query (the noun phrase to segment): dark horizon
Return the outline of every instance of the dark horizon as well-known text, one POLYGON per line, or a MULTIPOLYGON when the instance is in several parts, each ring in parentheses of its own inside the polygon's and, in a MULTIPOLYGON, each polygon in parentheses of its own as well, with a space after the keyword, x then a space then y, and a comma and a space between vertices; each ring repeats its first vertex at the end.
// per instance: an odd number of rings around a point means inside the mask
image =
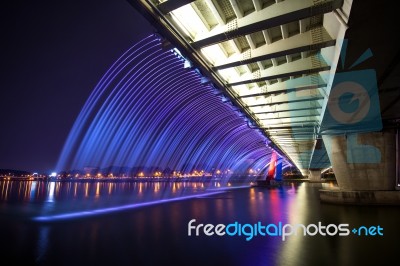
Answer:
POLYGON ((13 169, 32 172, 49 172, 53 171, 64 143, 75 120, 86 100, 97 83, 112 63, 135 42, 153 33, 154 29, 149 24, 126 0, 114 1, 108 0, 90 1, 72 1, 56 3, 49 1, 23 1, 7 3, 2 15, 3 37, 2 47, 5 52, 2 62, 3 84, 0 99, 0 118, 3 126, 0 135, 0 169, 13 169))

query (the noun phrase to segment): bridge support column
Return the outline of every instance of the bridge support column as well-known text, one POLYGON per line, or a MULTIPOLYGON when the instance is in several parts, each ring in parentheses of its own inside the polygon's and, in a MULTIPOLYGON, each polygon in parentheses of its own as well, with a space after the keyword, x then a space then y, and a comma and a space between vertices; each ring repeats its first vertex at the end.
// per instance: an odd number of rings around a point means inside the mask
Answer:
POLYGON ((300 168, 299 170, 303 178, 307 178, 309 174, 309 170, 306 168, 300 168))
POLYGON ((395 190, 396 182, 396 134, 390 130, 383 132, 376 132, 352 134, 345 136, 323 136, 324 143, 326 147, 339 188, 338 190, 320 190, 320 196, 321 200, 327 202, 357 204, 379 204, 400 205, 400 192, 395 190))
POLYGON ((310 169, 309 172, 309 182, 321 182, 321 170, 319 169, 310 169))

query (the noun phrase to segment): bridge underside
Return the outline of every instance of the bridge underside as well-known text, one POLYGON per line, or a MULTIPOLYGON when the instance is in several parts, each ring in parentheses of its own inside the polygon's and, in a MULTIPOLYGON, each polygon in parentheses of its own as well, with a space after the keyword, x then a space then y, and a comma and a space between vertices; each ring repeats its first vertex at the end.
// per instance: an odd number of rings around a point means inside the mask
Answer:
POLYGON ((332 166, 340 187, 351 190, 393 190, 397 187, 398 165, 398 153, 387 146, 397 145, 397 132, 399 117, 399 50, 400 44, 393 32, 396 23, 388 20, 396 15, 393 6, 374 1, 330 0, 195 0, 127 0, 144 14, 164 40, 165 48, 177 48, 186 60, 187 67, 197 69, 204 77, 204 82, 212 84, 222 93, 227 103, 237 107, 237 111, 247 118, 249 126, 261 130, 283 155, 294 163, 303 175, 318 176, 318 171, 332 166), (375 85, 379 90, 379 97, 370 105, 383 115, 370 118, 363 126, 349 130, 331 127, 328 108, 339 101, 332 93, 332 89, 341 77, 370 68, 374 71, 364 77, 376 75, 375 85), (370 141, 382 157, 374 166, 368 182, 362 179, 351 185, 348 179, 369 167, 365 162, 357 162, 357 153, 349 155, 350 147, 363 152, 368 145, 362 145, 362 139, 370 141), (368 135, 370 131, 379 131, 382 135, 368 135), (355 141, 350 146, 347 136, 355 141))
MULTIPOLYGON (((187 65, 198 69, 205 77, 204 81, 213 83, 249 120, 249 126, 259 128, 306 176, 310 164, 314 148, 317 143, 319 129, 330 90, 328 85, 333 79, 351 7, 351 2, 316 0, 301 1, 293 0, 276 1, 256 0, 249 1, 229 0, 176 0, 172 1, 143 0, 131 2, 135 7, 143 11, 166 40, 165 46, 177 47, 188 61, 187 65)), ((320 161, 318 167, 330 166, 320 161)))

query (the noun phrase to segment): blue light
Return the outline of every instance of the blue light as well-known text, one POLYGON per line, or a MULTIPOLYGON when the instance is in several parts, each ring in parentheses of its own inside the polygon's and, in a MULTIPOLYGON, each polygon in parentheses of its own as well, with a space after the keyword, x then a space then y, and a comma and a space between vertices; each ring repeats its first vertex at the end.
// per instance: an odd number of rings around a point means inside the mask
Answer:
POLYGON ((37 216, 32 218, 33 221, 38 222, 52 222, 56 221, 81 218, 99 215, 106 214, 139 208, 159 204, 190 199, 198 198, 220 194, 226 192, 226 190, 218 191, 186 196, 172 198, 140 203, 130 204, 120 206, 104 208, 85 211, 58 214, 45 216, 37 216))
POLYGON ((244 118, 229 105, 222 102, 221 97, 215 94, 215 87, 210 82, 206 82, 198 69, 184 69, 185 62, 177 49, 172 50, 176 55, 162 48, 161 41, 155 36, 150 36, 135 45, 120 57, 103 76, 93 91, 75 122, 61 153, 57 166, 57 171, 80 169, 89 166, 104 168, 112 166, 147 167, 156 167, 184 172, 189 172, 195 169, 203 169, 208 172, 214 169, 230 169, 237 174, 253 166, 263 167, 270 161, 271 151, 264 144, 270 142, 259 131, 248 127, 244 118))

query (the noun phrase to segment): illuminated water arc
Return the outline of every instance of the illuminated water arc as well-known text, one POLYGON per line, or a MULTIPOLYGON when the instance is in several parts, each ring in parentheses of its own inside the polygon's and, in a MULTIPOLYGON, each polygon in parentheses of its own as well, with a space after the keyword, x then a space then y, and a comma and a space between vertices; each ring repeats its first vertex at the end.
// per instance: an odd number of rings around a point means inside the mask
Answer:
MULTIPOLYGON (((100 134, 102 133, 102 129, 105 130, 104 123, 100 121, 100 123, 96 124, 96 120, 90 125, 98 125, 96 126, 98 127, 91 130, 95 133, 90 132, 90 127, 89 130, 88 134, 86 134, 86 136, 90 136, 89 140, 90 139, 94 140, 99 138, 94 138, 92 134, 100 134)), ((120 85, 122 82, 127 76, 127 74, 125 74, 125 75, 118 83, 115 87, 112 92, 114 93, 115 91, 120 92, 118 85, 120 85)), ((107 102, 102 105, 102 109, 97 113, 96 119, 101 119, 101 116, 98 116, 103 114, 104 110, 101 110, 106 106, 108 106, 107 102)), ((128 62, 132 62, 132 60, 136 58, 140 55, 149 50, 148 46, 147 48, 142 51, 137 55, 135 54, 134 58, 128 61, 128 62)), ((107 97, 107 100, 114 97, 113 101, 115 101, 115 99, 116 98, 111 95, 107 97)), ((93 155, 95 155, 99 153, 91 152, 86 150, 86 152, 90 153, 93 155)), ((131 68, 128 73, 133 72, 134 69, 135 71, 135 67, 131 68)), ((122 68, 116 73, 118 74, 122 72, 122 68)), ((128 65, 126 64, 123 66, 125 67, 128 65)), ((108 119, 108 121, 113 121, 110 119, 108 119)), ((104 117, 102 118, 106 118, 108 117, 104 117)), ((82 144, 85 145, 85 143, 82 144)), ((147 43, 146 46, 148 45, 147 43)), ((111 107, 112 109, 112 104, 111 107)))
POLYGON ((101 137, 103 137, 108 134, 109 134, 110 130, 114 131, 119 130, 119 126, 122 122, 122 118, 124 118, 124 113, 126 113, 129 107, 128 99, 122 102, 120 98, 125 96, 120 92, 124 92, 125 88, 123 87, 116 87, 113 92, 116 90, 120 91, 113 95, 110 95, 107 100, 111 98, 112 99, 108 106, 106 101, 105 106, 108 107, 104 110, 100 110, 99 115, 98 114, 99 120, 97 126, 99 128, 93 128, 94 131, 101 130, 101 137), (108 124, 104 121, 112 121, 108 124))
POLYGON ((270 149, 265 144, 267 139, 258 131, 248 128, 244 119, 237 114, 230 105, 223 103, 213 87, 201 83, 201 78, 198 73, 190 69, 185 69, 183 60, 175 56, 172 52, 163 50, 159 41, 152 36, 146 40, 152 45, 141 43, 118 60, 101 80, 89 99, 78 118, 65 145, 58 164, 58 169, 80 169, 86 166, 91 166, 103 168, 111 165, 148 167, 153 166, 183 171, 200 168, 209 171, 216 168, 225 169, 245 168, 256 164, 264 167, 268 162, 271 155, 270 149))
MULTIPOLYGON (((185 138, 183 139, 183 143, 185 144, 183 148, 186 146, 192 146, 193 148, 192 150, 188 150, 186 149, 182 155, 186 160, 190 160, 190 158, 194 156, 194 154, 196 151, 197 146, 202 145, 199 143, 193 143, 196 141, 201 141, 200 136, 209 133, 212 129, 213 135, 220 134, 221 131, 216 131, 215 129, 211 128, 203 128, 204 132, 203 134, 201 127, 201 122, 200 118, 198 123, 196 122, 193 126, 186 131, 191 132, 196 132, 192 135, 193 134, 186 134, 185 138)), ((214 125, 221 127, 221 123, 224 122, 222 118, 218 116, 213 116, 215 117, 211 117, 209 121, 214 123, 214 125)), ((209 158, 208 159, 208 160, 213 161, 213 157, 209 158)), ((212 139, 209 139, 209 143, 212 144, 212 139)), ((227 131, 231 129, 227 128, 226 128, 227 131)), ((207 107, 204 108, 210 109, 211 108, 207 107)))
MULTIPOLYGON (((148 36, 141 41, 135 44, 119 57, 111 67, 107 71, 100 80, 96 86, 83 107, 74 124, 65 143, 59 159, 57 163, 56 169, 60 170, 64 170, 66 166, 70 164, 69 162, 74 152, 76 147, 79 143, 81 135, 85 129, 87 123, 90 115, 95 108, 95 105, 98 104, 99 98, 104 92, 105 88, 110 84, 111 77, 115 78, 115 73, 116 69, 120 66, 129 58, 131 54, 135 54, 138 50, 144 52, 143 47, 147 45, 149 40, 156 41, 152 36, 148 36)), ((126 63, 124 67, 127 65, 126 63)))
MULTIPOLYGON (((84 107, 80 115, 85 115, 87 110, 93 108, 93 105, 97 103, 99 96, 103 93, 105 88, 108 86, 115 76, 116 71, 118 73, 139 55, 145 53, 147 49, 142 50, 138 55, 134 52, 130 54, 129 53, 140 44, 144 45, 148 45, 147 40, 150 36, 140 42, 136 44, 129 49, 119 58, 117 60, 110 68, 101 79, 98 84, 95 88, 93 93, 91 94, 84 107), (132 55, 136 55, 132 59, 128 60, 132 55), (124 62, 128 61, 128 63, 124 62), (123 65, 121 64, 126 63, 123 65)), ((77 122, 82 121, 78 116, 77 122)), ((150 41, 155 43, 155 40, 150 41)))
MULTIPOLYGON (((135 119, 140 119, 138 118, 129 116, 128 119, 132 121, 135 121, 135 119)), ((144 106, 147 104, 142 104, 144 106)), ((153 121, 153 123, 154 123, 154 122, 153 121)), ((133 132, 133 131, 132 130, 132 132, 133 132)))
MULTIPOLYGON (((93 127, 89 128, 87 136, 83 141, 83 145, 90 144, 91 139, 98 140, 102 138, 106 131, 106 134, 109 134, 110 129, 113 130, 113 120, 116 115, 119 119, 123 119, 123 115, 119 114, 109 117, 109 110, 116 112, 120 112, 121 108, 119 108, 118 101, 120 101, 122 96, 121 95, 128 90, 130 84, 136 80, 131 77, 120 87, 119 87, 123 82, 125 78, 127 78, 129 73, 136 74, 132 71, 137 69, 139 71, 144 68, 148 67, 148 63, 142 64, 147 58, 151 58, 155 53, 155 52, 148 54, 145 58, 140 60, 133 68, 128 71, 118 83, 106 100, 97 114, 92 124, 93 127), (93 134, 98 134, 98 137, 92 138, 93 134), (107 122, 111 122, 111 124, 107 126, 107 122)), ((100 154, 96 153, 92 150, 88 152, 92 154, 100 154)), ((131 99, 126 99, 125 103, 126 102, 131 99)), ((79 157, 82 154, 78 154, 79 157)), ((94 145, 91 146, 94 147, 94 145)))
MULTIPOLYGON (((187 123, 182 123, 185 125, 187 123)), ((170 99, 166 100, 169 101, 169 100, 170 99)))
MULTIPOLYGON (((179 141, 179 135, 181 135, 179 131, 178 133, 175 137, 175 139, 178 139, 179 141)), ((156 126, 154 125, 158 123, 158 121, 154 122, 153 120, 152 126, 156 126)), ((146 142, 149 144, 150 144, 153 142, 151 141, 146 142)), ((170 135, 170 132, 165 131, 167 132, 164 133, 168 134, 169 133, 170 135)), ((130 137, 135 137, 133 136, 135 135, 131 134, 132 136, 130 137)), ((144 159, 144 156, 141 157, 144 159)), ((132 145, 131 149, 133 147, 132 145)), ((149 150, 148 150, 149 152, 151 151, 149 150)), ((145 144, 144 142, 143 145, 145 144)), ((153 136, 152 134, 151 136, 153 136)), ((154 136, 153 138, 155 138, 154 136)))
MULTIPOLYGON (((122 116, 121 112, 126 112, 126 108, 128 104, 128 101, 133 101, 137 98, 136 94, 132 99, 132 95, 127 97, 129 98, 124 99, 124 102, 118 103, 119 99, 120 101, 120 96, 116 97, 113 98, 113 100, 112 105, 108 108, 119 112, 116 112, 112 113, 112 117, 115 116, 120 117, 122 116)), ((122 89, 116 88, 118 91, 117 96, 118 94, 123 95, 119 92, 123 91, 122 92, 129 88, 129 87, 135 80, 138 84, 142 84, 143 82, 147 82, 150 77, 151 79, 151 75, 149 78, 145 80, 141 79, 136 81, 135 79, 131 79, 127 81, 127 83, 123 85, 122 89)), ((146 67, 145 69, 141 68, 141 70, 146 71, 146 67)), ((138 86, 138 90, 140 90, 141 86, 138 86)), ((153 67, 154 66, 150 65, 149 68, 153 67)), ((154 86, 157 84, 155 83, 152 85, 154 86)), ((166 66, 169 67, 169 66, 170 65, 166 66)))
MULTIPOLYGON (((208 141, 208 145, 212 144, 214 140, 219 138, 221 136, 223 140, 226 140, 229 135, 233 135, 233 133, 236 133, 236 129, 240 130, 240 128, 238 127, 228 127, 229 125, 232 121, 231 121, 225 117, 226 121, 224 123, 224 119, 219 116, 219 114, 214 114, 214 116, 210 118, 209 119, 214 122, 211 128, 206 128, 205 132, 207 132, 203 137, 207 139, 208 141)), ((237 139, 237 137, 234 138, 237 139)))
MULTIPOLYGON (((125 135, 123 131, 130 127, 128 123, 122 124, 122 120, 131 121, 135 121, 139 119, 139 117, 131 116, 136 113, 128 110, 135 110, 139 113, 141 113, 141 109, 137 110, 134 108, 130 108, 131 106, 124 105, 120 106, 112 104, 105 112, 109 115, 104 115, 105 120, 116 121, 108 126, 103 126, 103 131, 108 133, 113 132, 118 136, 108 140, 110 146, 117 145, 121 145, 123 142, 121 138, 125 135), (121 110, 127 110, 122 113, 121 110), (114 113, 112 112, 114 109, 114 113)), ((98 126, 101 128, 104 122, 105 121, 101 121, 101 122, 98 126)), ((132 101, 131 97, 127 97, 126 101, 132 101)), ((111 155, 108 153, 105 158, 107 158, 111 155)), ((147 114, 144 114, 144 118, 148 116, 147 114)), ((111 148, 108 152, 112 152, 111 148)), ((142 131, 141 128, 137 130, 142 131)), ((156 121, 152 121, 153 124, 156 121)), ((144 102, 143 106, 146 105, 144 102)))
MULTIPOLYGON (((208 157, 208 161, 213 162, 217 161, 216 160, 220 161, 221 156, 219 152, 215 152, 215 149, 210 149, 206 151, 205 147, 199 148, 205 143, 200 143, 193 141, 190 140, 190 135, 187 142, 188 143, 184 145, 187 146, 191 146, 194 148, 190 150, 186 150, 183 154, 183 157, 187 160, 194 159, 198 155, 202 155, 200 154, 207 155, 208 157), (196 153, 196 147, 198 151, 199 150, 201 149, 201 153, 196 153), (214 151, 214 153, 208 154, 212 150, 214 151)), ((220 143, 219 147, 220 151, 228 152, 226 147, 220 143)), ((199 134, 201 130, 198 130, 196 135, 195 135, 197 138, 192 138, 195 140, 199 137, 200 139, 199 134)), ((222 127, 227 131, 232 130, 228 127, 222 127)), ((222 167, 217 164, 216 166, 217 168, 222 167)), ((209 138, 209 144, 212 140, 213 139, 209 138)), ((216 122, 219 124, 220 120, 216 122)), ((217 133, 222 131, 220 129, 217 133)), ((206 141, 205 145, 207 145, 206 141)), ((203 166, 206 167, 207 169, 207 166, 203 166)), ((195 161, 197 160, 192 160, 195 161)))
MULTIPOLYGON (((157 145, 160 142, 158 141, 157 140, 159 135, 154 134, 150 136, 150 141, 146 143, 144 149, 149 151, 150 152, 147 156, 142 158, 142 161, 146 161, 150 156, 151 158, 151 153, 155 152, 149 149, 153 142, 154 143, 157 145)), ((165 129, 166 124, 162 121, 165 114, 162 115, 164 116, 156 116, 155 114, 155 118, 152 122, 150 129, 156 131, 157 129, 155 128, 164 129, 165 129)), ((180 134, 175 134, 175 138, 178 138, 182 135, 180 134)), ((170 99, 166 98, 165 101, 172 101, 172 99, 170 99)), ((157 132, 161 135, 164 133, 161 131, 157 132)))

